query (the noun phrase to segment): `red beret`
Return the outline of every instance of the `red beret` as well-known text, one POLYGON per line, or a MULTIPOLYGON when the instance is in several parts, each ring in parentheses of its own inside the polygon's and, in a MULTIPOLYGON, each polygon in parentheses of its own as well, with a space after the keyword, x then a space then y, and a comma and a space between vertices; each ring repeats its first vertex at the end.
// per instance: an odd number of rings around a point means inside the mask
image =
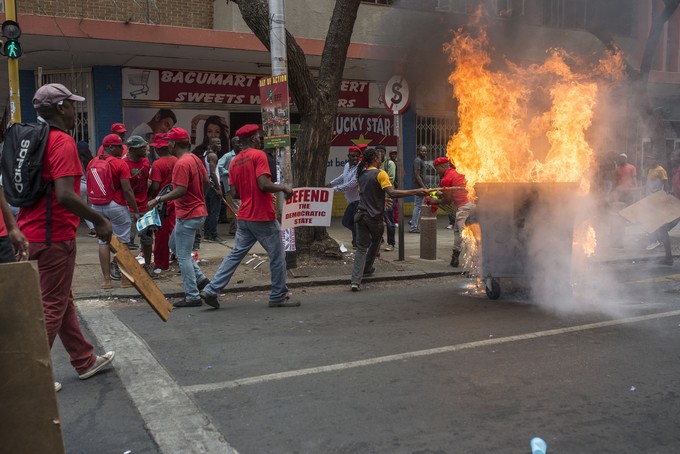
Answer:
POLYGON ((125 125, 122 123, 115 123, 111 125, 111 132, 114 133, 123 133, 127 132, 125 125))
POLYGON ((362 154, 361 151, 361 149, 357 146, 350 146, 348 150, 349 153, 357 153, 362 154))
POLYGON ((439 157, 435 159, 433 164, 436 168, 437 165, 444 164, 450 164, 450 162, 448 158, 446 157, 439 157))
POLYGON ((149 144, 151 147, 158 148, 168 147, 168 142, 166 134, 162 133, 159 133, 154 135, 153 142, 149 144))
POLYGON ((365 150, 368 146, 368 144, 367 144, 361 143, 363 144, 358 144, 357 146, 361 151, 365 150))
POLYGON ((103 140, 102 144, 104 147, 120 145, 122 146, 123 144, 122 140, 120 136, 116 134, 110 134, 106 136, 105 136, 103 140))
POLYGON ((173 128, 167 133, 166 138, 167 140, 171 140, 177 142, 189 142, 190 140, 189 134, 182 128, 177 127, 173 128))
POLYGON ((255 135, 258 131, 260 129, 258 125, 254 124, 246 124, 240 128, 236 131, 235 135, 240 138, 240 139, 249 137, 255 135))

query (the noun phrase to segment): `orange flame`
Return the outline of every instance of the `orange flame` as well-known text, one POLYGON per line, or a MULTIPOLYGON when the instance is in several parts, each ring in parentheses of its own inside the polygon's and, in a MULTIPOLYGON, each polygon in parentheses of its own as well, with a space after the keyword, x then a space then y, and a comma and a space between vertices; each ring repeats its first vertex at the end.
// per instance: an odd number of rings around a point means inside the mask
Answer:
POLYGON ((469 191, 478 182, 578 182, 582 193, 589 192, 589 175, 593 160, 593 151, 586 139, 586 133, 591 124, 600 89, 605 86, 605 79, 618 80, 624 75, 623 57, 620 52, 609 53, 594 67, 590 67, 561 50, 551 50, 544 64, 522 68, 506 60, 507 71, 493 71, 489 68, 492 63, 487 35, 482 29, 476 39, 459 29, 455 34, 453 41, 445 46, 456 69, 448 76, 458 103, 459 130, 448 143, 447 156, 466 177, 469 191))
POLYGON ((589 220, 586 220, 576 227, 574 231, 573 245, 575 251, 581 251, 585 257, 591 257, 595 254, 597 245, 596 232, 589 220))

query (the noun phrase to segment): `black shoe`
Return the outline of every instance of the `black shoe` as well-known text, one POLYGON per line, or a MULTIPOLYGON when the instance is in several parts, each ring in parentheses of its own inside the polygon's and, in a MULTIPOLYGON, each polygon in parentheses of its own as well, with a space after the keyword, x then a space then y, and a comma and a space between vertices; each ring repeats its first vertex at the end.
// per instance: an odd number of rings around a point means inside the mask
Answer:
POLYGON ((460 252, 456 251, 452 254, 450 265, 451 266, 455 268, 459 267, 459 260, 460 252))
POLYGON ((208 305, 216 309, 219 309, 220 307, 217 296, 214 296, 210 295, 203 291, 201 291, 200 294, 201 299, 208 305))
POLYGON ((174 308, 193 307, 198 307, 202 306, 202 302, 200 299, 195 301, 188 300, 184 299, 173 304, 174 308))
POLYGON ((197 287, 199 291, 203 290, 210 282, 210 280, 209 279, 204 277, 204 278, 197 282, 197 287))
POLYGON ((363 275, 366 276, 372 275, 374 274, 376 270, 375 266, 371 266, 369 269, 365 269, 363 275))
POLYGON ((110 276, 112 280, 121 280, 121 272, 117 263, 118 262, 112 262, 110 265, 110 276))
POLYGON ((152 266, 146 266, 145 264, 144 268, 147 273, 151 279, 158 279, 158 275, 154 272, 154 267, 152 266))
POLYGON ((302 304, 298 301, 290 301, 290 296, 288 295, 285 297, 277 301, 269 301, 269 307, 297 307, 301 305, 302 304))

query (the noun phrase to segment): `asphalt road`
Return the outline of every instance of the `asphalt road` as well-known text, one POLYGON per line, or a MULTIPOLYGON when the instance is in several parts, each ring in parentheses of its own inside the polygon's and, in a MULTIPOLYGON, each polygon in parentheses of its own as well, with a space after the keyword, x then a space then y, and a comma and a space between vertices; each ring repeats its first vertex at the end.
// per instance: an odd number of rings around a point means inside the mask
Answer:
POLYGON ((117 349, 116 369, 81 383, 76 379, 62 350, 54 348, 55 374, 65 387, 58 395, 67 452, 186 452, 187 448, 212 452, 271 453, 383 453, 519 453, 530 452, 529 439, 538 435, 548 442, 548 453, 680 453, 680 276, 675 269, 647 264, 631 264, 608 269, 618 282, 579 290, 580 313, 559 313, 523 299, 523 293, 505 294, 503 300, 491 301, 471 288, 473 282, 464 278, 369 284, 359 293, 350 293, 345 286, 313 288, 300 292, 301 308, 268 309, 266 292, 226 295, 219 311, 206 308, 177 310, 166 325, 143 303, 130 301, 84 302, 79 308, 102 347, 117 349))

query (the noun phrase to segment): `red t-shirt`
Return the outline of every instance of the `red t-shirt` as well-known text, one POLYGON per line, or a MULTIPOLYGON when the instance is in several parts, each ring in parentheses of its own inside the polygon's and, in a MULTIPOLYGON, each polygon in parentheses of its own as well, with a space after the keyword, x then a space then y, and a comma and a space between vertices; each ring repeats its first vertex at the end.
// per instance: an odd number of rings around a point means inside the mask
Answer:
MULTIPOLYGON (((57 129, 50 129, 43 164, 43 180, 48 183, 52 183, 57 179, 67 177, 74 177, 74 191, 78 196, 80 193, 80 177, 83 173, 74 139, 66 133, 57 129)), ((46 196, 30 207, 21 208, 17 220, 17 224, 29 242, 42 243, 46 242, 46 196)), ((57 200, 53 185, 51 191, 51 212, 50 216, 51 236, 51 241, 67 241, 75 239, 76 231, 80 218, 66 209, 57 200)))
POLYGON ((154 161, 149 174, 149 180, 159 183, 159 190, 166 186, 172 182, 172 177, 173 169, 178 159, 172 155, 160 157, 154 161))
POLYGON ((272 194, 261 191, 257 183, 257 178, 261 175, 271 175, 267 157, 263 151, 251 148, 247 148, 236 155, 230 164, 229 173, 229 183, 236 187, 241 203, 238 213, 238 219, 250 221, 271 221, 276 219, 276 213, 274 207, 272 194))
MULTIPOLYGON (((465 176, 457 172, 457 170, 453 168, 446 169, 446 171, 440 183, 442 187, 466 187, 466 181, 465 176)), ((450 191, 451 198, 456 206, 457 207, 463 206, 469 202, 467 190, 462 190, 456 189, 450 191)))
POLYGON ((147 205, 148 199, 147 197, 149 177, 151 165, 147 158, 142 158, 136 162, 133 161, 127 156, 122 159, 126 163, 130 170, 130 183, 134 193, 135 200, 137 204, 139 212, 143 213, 147 211, 147 205))
POLYGON ((636 178, 636 169, 631 163, 627 163, 623 166, 618 166, 615 171, 616 185, 616 189, 634 189, 637 187, 636 178))
POLYGON ((176 217, 183 220, 190 219, 203 216, 207 216, 207 210, 204 199, 203 179, 207 172, 203 164, 200 159, 191 153, 187 153, 178 159, 174 166, 172 176, 172 183, 175 188, 179 186, 186 187, 187 191, 185 195, 175 200, 176 217))
POLYGON ((0 212, 0 237, 4 237, 8 235, 8 233, 5 222, 4 223, 4 218, 0 212))

